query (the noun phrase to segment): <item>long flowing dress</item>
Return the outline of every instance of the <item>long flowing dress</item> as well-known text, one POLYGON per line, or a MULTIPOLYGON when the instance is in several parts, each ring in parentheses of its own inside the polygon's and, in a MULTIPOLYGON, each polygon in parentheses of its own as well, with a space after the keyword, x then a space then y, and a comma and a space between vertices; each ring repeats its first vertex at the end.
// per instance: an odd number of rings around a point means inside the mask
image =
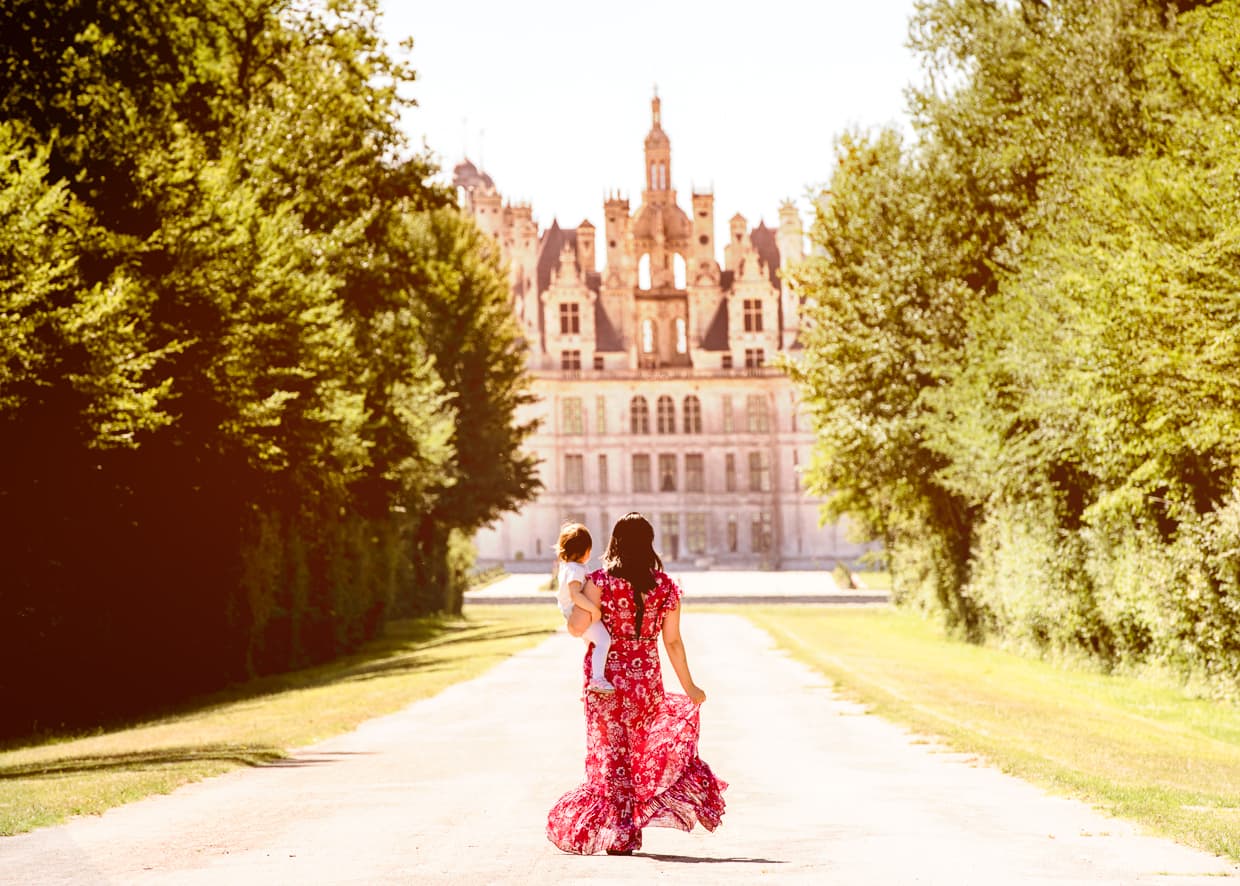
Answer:
MULTIPOLYGON (((613 638, 604 673, 616 688, 615 693, 584 692, 587 742, 586 783, 562 796, 548 814, 547 837, 562 851, 583 854, 640 849, 643 826, 670 827, 688 831, 698 822, 711 832, 718 826, 725 807, 722 792, 727 787, 698 756, 699 708, 684 694, 664 694, 658 647, 664 616, 678 606, 681 590, 665 573, 655 572, 656 586, 645 595, 639 636, 632 587, 628 582, 598 569, 588 577, 600 588, 602 621, 613 638)), ((587 649, 583 669, 588 682, 591 650, 587 649)))

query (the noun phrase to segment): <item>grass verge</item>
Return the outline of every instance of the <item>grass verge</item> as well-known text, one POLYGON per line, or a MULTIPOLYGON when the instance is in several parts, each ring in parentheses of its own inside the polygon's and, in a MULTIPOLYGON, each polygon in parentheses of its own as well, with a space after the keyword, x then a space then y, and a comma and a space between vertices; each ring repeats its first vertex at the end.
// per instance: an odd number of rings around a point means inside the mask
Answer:
POLYGON ((950 641, 917 615, 889 609, 849 609, 825 607, 748 607, 734 610, 760 626, 795 657, 830 677, 845 694, 870 705, 877 714, 942 738, 955 749, 981 755, 999 768, 1057 792, 1080 798, 1115 816, 1130 819, 1173 839, 1240 861, 1240 709, 1228 704, 1189 697, 1185 692, 1132 679, 1072 669, 994 649, 950 641))
POLYGON ((260 765, 286 757, 287 751, 350 730, 365 720, 391 712, 479 674, 518 651, 533 645, 557 629, 559 617, 553 606, 470 606, 463 617, 433 617, 391 622, 384 635, 353 655, 318 667, 260 679, 196 701, 166 716, 94 735, 59 739, 0 752, 0 835, 10 835, 59 822, 73 815, 99 813, 112 807, 242 766, 260 765))

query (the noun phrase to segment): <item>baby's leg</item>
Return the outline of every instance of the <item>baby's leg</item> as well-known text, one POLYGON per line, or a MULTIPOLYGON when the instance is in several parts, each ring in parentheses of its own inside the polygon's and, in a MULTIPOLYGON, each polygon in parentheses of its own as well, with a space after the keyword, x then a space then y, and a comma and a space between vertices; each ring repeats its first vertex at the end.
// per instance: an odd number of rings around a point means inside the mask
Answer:
POLYGON ((591 683, 611 687, 605 676, 605 667, 611 642, 610 636, 600 620, 593 623, 583 636, 586 641, 593 642, 594 646, 591 655, 591 683))

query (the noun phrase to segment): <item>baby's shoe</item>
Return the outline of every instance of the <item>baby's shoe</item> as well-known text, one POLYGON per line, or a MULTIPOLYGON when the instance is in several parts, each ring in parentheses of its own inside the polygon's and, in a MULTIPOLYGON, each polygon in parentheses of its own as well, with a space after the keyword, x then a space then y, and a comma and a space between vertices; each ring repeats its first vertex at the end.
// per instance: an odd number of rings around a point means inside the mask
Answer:
POLYGON ((615 691, 615 687, 609 681, 604 678, 590 681, 587 687, 587 691, 599 693, 611 693, 615 691))

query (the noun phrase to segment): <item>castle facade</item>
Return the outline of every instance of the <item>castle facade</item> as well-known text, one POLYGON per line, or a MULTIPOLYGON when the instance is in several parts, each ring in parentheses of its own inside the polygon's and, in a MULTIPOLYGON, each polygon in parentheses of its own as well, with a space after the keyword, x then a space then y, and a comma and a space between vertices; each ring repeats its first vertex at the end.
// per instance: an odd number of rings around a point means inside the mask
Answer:
POLYGON ((491 179, 466 160, 453 170, 462 206, 497 241, 509 266, 514 311, 529 345, 535 402, 521 418, 542 422, 527 444, 541 459, 542 492, 537 500, 480 532, 476 540, 481 563, 533 561, 541 567, 551 558, 561 522, 575 519, 590 527, 600 557, 613 522, 631 509, 644 513, 655 525, 657 549, 667 563, 681 566, 787 568, 820 566, 855 558, 867 548, 847 540, 843 525, 819 526, 820 501, 803 491, 799 472, 814 442, 791 381, 775 364, 777 355, 797 359, 800 299, 782 273, 803 258, 803 226, 793 203, 779 208, 777 228, 750 225, 739 213, 730 219, 719 265, 713 193, 691 193, 688 214, 680 205, 672 185, 671 142, 661 125, 661 101, 656 95, 644 148, 645 185, 638 208, 616 193, 604 202, 602 247, 595 227, 587 220, 572 229, 553 224, 539 233, 530 205, 505 203, 491 179))

